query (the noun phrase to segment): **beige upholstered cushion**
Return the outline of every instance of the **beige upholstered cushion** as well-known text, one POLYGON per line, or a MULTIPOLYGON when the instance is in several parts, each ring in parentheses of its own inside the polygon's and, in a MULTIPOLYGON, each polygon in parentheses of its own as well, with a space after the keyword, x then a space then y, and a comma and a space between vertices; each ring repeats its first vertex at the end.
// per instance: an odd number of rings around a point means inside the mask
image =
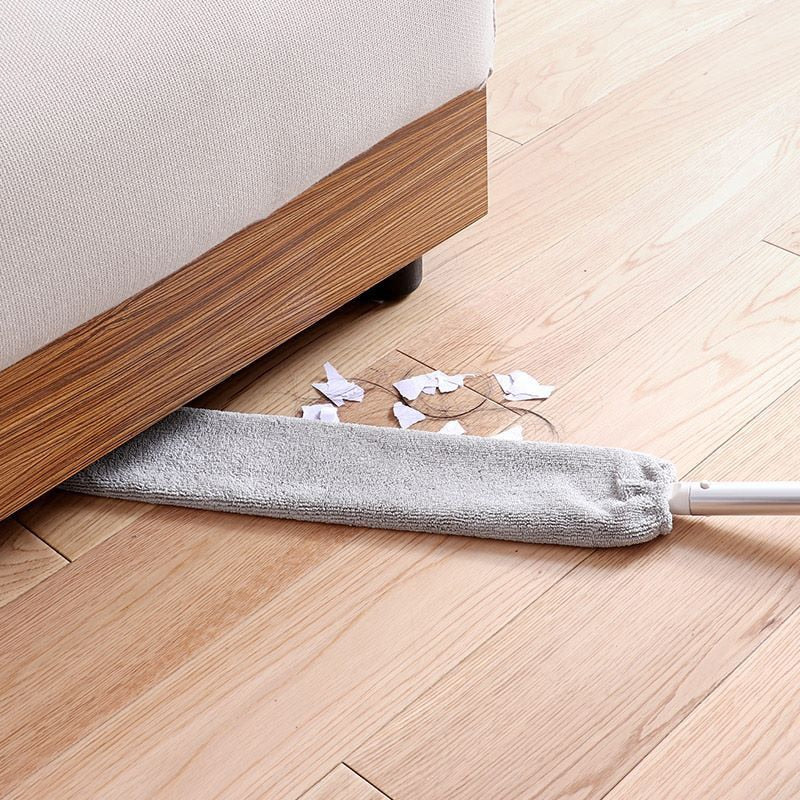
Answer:
POLYGON ((183 266, 236 231, 261 218, 396 129, 484 81, 490 66, 493 32, 491 0, 214 0, 125 0, 113 4, 96 0, 0 0, 0 369, 183 266))

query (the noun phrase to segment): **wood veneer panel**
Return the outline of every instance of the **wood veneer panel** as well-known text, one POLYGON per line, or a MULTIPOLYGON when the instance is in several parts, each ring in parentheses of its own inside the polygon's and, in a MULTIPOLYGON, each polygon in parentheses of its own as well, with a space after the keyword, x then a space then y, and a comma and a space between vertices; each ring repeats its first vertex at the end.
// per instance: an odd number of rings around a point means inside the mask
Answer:
POLYGON ((262 221, 236 234, 191 264, 129 300, 100 315, 0 373, 0 518, 4 517, 206 389, 317 320, 486 213, 487 205, 485 92, 468 92, 388 137, 364 155, 354 159, 262 221))

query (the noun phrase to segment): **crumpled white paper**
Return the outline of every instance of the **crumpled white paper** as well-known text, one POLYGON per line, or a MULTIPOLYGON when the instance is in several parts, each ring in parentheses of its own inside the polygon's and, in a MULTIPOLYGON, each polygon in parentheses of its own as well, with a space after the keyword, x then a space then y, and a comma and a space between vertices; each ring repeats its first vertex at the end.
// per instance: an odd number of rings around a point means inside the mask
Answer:
POLYGON ((330 423, 339 423, 338 411, 335 405, 327 404, 320 404, 306 405, 302 406, 302 418, 307 419, 330 423))
POLYGON ((450 435, 462 435, 466 433, 466 431, 460 423, 456 420, 450 420, 440 429, 439 433, 450 435))
POLYGON ((522 425, 515 425, 502 432, 488 438, 490 438, 503 440, 524 441, 523 430, 522 425))
POLYGON ((362 402, 364 395, 364 390, 356 384, 347 380, 334 368, 330 362, 325 362, 324 367, 327 379, 326 382, 313 383, 312 386, 319 391, 338 407, 342 406, 345 401, 362 402))
POLYGON ((541 384, 529 374, 520 370, 516 370, 507 375, 505 374, 493 373, 503 391, 506 400, 515 401, 549 398, 556 387, 554 386, 541 384))
POLYGON ((399 401, 394 403, 393 410, 394 415, 399 423, 401 428, 405 429, 410 427, 420 421, 426 419, 426 415, 413 408, 399 401))
POLYGON ((464 379, 471 373, 450 375, 438 370, 432 372, 403 379, 393 384, 402 397, 410 401, 416 400, 420 393, 432 395, 438 390, 443 393, 449 393, 464 385, 464 379))

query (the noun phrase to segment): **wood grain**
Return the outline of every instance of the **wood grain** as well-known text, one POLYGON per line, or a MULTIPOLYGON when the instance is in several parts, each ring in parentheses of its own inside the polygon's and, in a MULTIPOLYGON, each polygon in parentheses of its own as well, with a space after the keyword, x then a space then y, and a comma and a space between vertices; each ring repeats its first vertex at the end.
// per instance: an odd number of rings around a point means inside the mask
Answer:
MULTIPOLYGON (((654 796, 730 800, 789 800, 800 796, 800 773, 797 769, 797 754, 800 749, 800 727, 796 724, 800 711, 800 611, 795 610, 785 622, 779 610, 765 605, 761 625, 769 638, 746 659, 607 796, 609 800, 643 800, 654 796)), ((776 475, 780 471, 792 479, 800 477, 796 456, 800 443, 796 423, 800 389, 795 387, 697 469, 697 475, 716 475, 736 480, 750 475, 776 475), (760 453, 759 464, 754 470, 749 461, 760 453)), ((732 538, 728 543, 729 557, 749 558, 797 572, 800 550, 797 520, 771 519, 740 524, 714 523, 732 538)))
POLYGON ((0 519, 247 363, 336 308, 484 214, 486 210, 486 158, 485 93, 469 92, 388 137, 367 153, 351 161, 268 217, 234 236, 183 269, 0 373, 0 519))
MULTIPOLYGON (((303 331, 244 368, 192 401, 194 405, 210 408, 223 409, 231 407, 238 397, 260 379, 278 370, 292 369, 296 372, 298 363, 315 344, 345 331, 362 317, 371 316, 373 320, 378 310, 389 306, 368 299, 366 295, 362 295, 303 331)), ((327 358, 323 358, 316 366, 324 363, 327 358)), ((293 384, 286 389, 295 390, 293 384)))
POLYGON ((767 242, 800 255, 800 216, 796 216, 789 219, 775 230, 770 232, 765 238, 767 242))
POLYGON ((14 521, 0 521, 0 607, 34 587, 48 576, 69 562, 62 556, 29 531, 14 521))
MULTIPOLYGON (((57 490, 53 490, 19 511, 15 516, 27 527, 70 559, 76 558, 94 546, 122 529, 153 507, 146 504, 75 495, 57 490)), ((306 350, 318 339, 342 329, 379 305, 363 298, 358 298, 325 318, 238 372, 197 399, 192 403, 203 407, 233 410, 240 395, 248 393, 248 388, 266 374, 298 364, 302 358, 299 354, 306 350)), ((261 407, 264 413, 297 413, 299 395, 293 392, 289 391, 278 393, 279 403, 274 393, 262 398, 261 407)), ((318 369, 324 360, 314 365, 318 369)))
POLYGON ((318 783, 302 795, 301 800, 388 800, 384 794, 364 780, 344 764, 339 764, 318 783))
MULTIPOLYGON (((800 68, 800 51, 793 36, 796 8, 792 0, 776 0, 751 18, 679 54, 632 83, 619 88, 527 144, 516 153, 495 163, 492 175, 490 216, 440 249, 440 265, 477 262, 497 280, 524 265, 534 270, 536 257, 559 240, 571 238, 586 225, 628 200, 631 194, 663 177, 668 186, 670 173, 708 145, 723 138, 761 112, 783 101, 796 108, 795 89, 800 68)), ((458 292, 458 281, 452 280, 449 288, 458 292)), ((529 38, 535 41, 536 31, 529 31, 529 38)))
POLYGON ((561 440, 642 449, 676 461, 685 472, 796 382, 800 376, 800 286, 796 256, 760 242, 605 356, 586 369, 537 407, 554 425, 561 440))
MULTIPOLYGON (((765 521, 754 519, 679 522, 671 535, 643 547, 593 553, 525 611, 346 760, 395 798, 481 796, 491 789, 492 797, 601 797, 766 637, 775 625, 800 605, 798 526, 793 518, 765 521), (492 741, 493 759, 486 759, 479 742, 492 741)), ((797 381, 800 298, 793 255, 760 242, 759 248, 702 286, 565 388, 540 406, 574 440, 626 446, 674 458, 684 469, 701 461, 797 381)), ((770 432, 720 449, 692 475, 696 478, 758 480, 795 477, 800 433, 787 415, 770 432)))
POLYGON ((795 612, 731 677, 607 796, 608 800, 649 800, 654 797, 703 798, 707 800, 793 800, 800 795, 800 773, 797 768, 797 755, 800 750, 800 727, 796 724, 800 713, 800 696, 798 692, 800 652, 800 612, 795 612))
POLYGON ((488 154, 488 160, 490 164, 518 149, 521 146, 516 142, 490 131, 487 136, 488 154))
POLYGON ((434 337, 420 327, 399 341, 398 346, 410 355, 454 372, 526 369, 542 381, 561 386, 693 289, 745 251, 759 244, 767 232, 789 216, 796 202, 792 189, 800 180, 800 125, 800 100, 797 96, 768 108, 691 156, 665 178, 650 183, 575 234, 557 243, 483 292, 480 298, 460 304, 459 312, 440 315, 434 337))
POLYGON ((531 42, 551 37, 554 31, 571 24, 577 19, 586 18, 587 13, 598 5, 597 0, 576 0, 569 2, 562 0, 541 0, 535 4, 525 0, 496 0, 496 34, 497 44, 494 62, 495 70, 500 69, 513 62, 531 48, 531 42))
POLYGON ((568 7, 582 5, 565 0, 560 4, 561 24, 537 31, 533 39, 528 25, 501 24, 498 34, 505 57, 497 64, 490 87, 488 101, 489 126, 501 134, 524 143, 623 86, 633 84, 655 68, 682 52, 745 20, 770 0, 725 0, 711 4, 703 0, 655 0, 644 4, 635 0, 608 0, 586 6, 581 13, 570 15, 568 7))
MULTIPOLYGON (((670 537, 648 548, 598 553, 585 562, 389 724, 365 746, 344 757, 395 799, 472 797, 600 798, 667 734, 800 603, 796 577, 799 561, 796 525, 781 520, 766 530, 755 521, 725 521, 708 525, 681 525, 670 537)), ((749 476, 765 478, 774 474, 772 466, 749 476)))
POLYGON ((342 547, 344 541, 359 536, 357 531, 251 517, 158 507, 119 533, 5 607, 0 614, 0 639, 3 643, 0 678, 0 795, 130 702, 236 623, 342 547))
POLYGON ((357 530, 298 523, 290 528, 278 521, 164 508, 152 512, 74 562, 65 581, 54 575, 46 589, 15 609, 13 602, 0 615, 0 637, 22 655, 0 671, 0 715, 6 721, 0 746, 0 792, 5 798, 120 796, 128 798, 245 796, 294 797, 342 760, 341 754, 381 727, 411 698, 453 668, 479 642, 501 627, 586 555, 572 548, 532 547, 458 537, 357 530), (54 682, 51 658, 56 651, 67 660, 54 682))
MULTIPOLYGON (((646 79, 645 86, 617 93, 570 121, 565 137, 577 149, 550 174, 552 161, 559 159, 563 126, 494 164, 491 169, 492 201, 489 216, 437 247, 425 260, 426 277, 421 288, 400 305, 371 308, 358 319, 343 319, 301 352, 269 372, 261 368, 258 386, 276 400, 285 395, 300 396, 321 362, 329 358, 349 369, 359 368, 399 343, 414 356, 452 366, 451 354, 468 356, 479 351, 480 363, 466 364, 467 369, 556 366, 600 335, 604 351, 615 342, 615 326, 646 318, 651 304, 690 280, 694 286, 709 260, 721 266, 790 215, 797 166, 792 150, 798 110, 795 95, 777 89, 771 97, 747 83, 736 88, 744 93, 738 115, 727 104, 726 68, 700 69, 698 63, 717 63, 722 48, 711 42, 698 54, 686 55, 646 79), (608 170, 596 157, 597 142, 621 117, 641 115, 634 142, 609 154, 619 162, 608 170), (531 328, 541 322, 543 327, 559 321, 572 344, 569 351, 540 340, 545 331, 531 328), (580 280, 595 280, 609 291, 590 295, 598 299, 597 314, 585 314, 580 280), (619 276, 635 278, 629 285, 648 300, 624 304, 630 290, 610 279, 604 265, 613 258, 619 276), (720 117, 707 124, 686 113, 683 101, 702 103, 698 113, 705 113, 710 98, 720 117), (624 310, 611 319, 602 313, 610 297, 618 298, 624 310), (518 346, 527 342, 536 361, 521 349, 518 364, 508 342, 512 335, 518 346), (665 89, 672 85, 688 85, 698 100, 665 89), (563 305, 557 318, 548 311, 547 303, 563 305), (696 123, 703 127, 695 135, 681 135, 696 123), (586 316, 587 330, 569 330, 586 316), (416 347, 418 331, 425 331, 424 347, 416 347), (653 147, 653 158, 640 160, 639 154, 653 147), (500 285, 501 280, 516 272, 517 281, 500 285), (492 329, 476 326, 491 317, 492 329), (574 141, 572 131, 581 131, 580 142, 574 141), (663 259, 664 270, 650 268, 663 259), (679 270, 681 279, 669 279, 679 270)), ((524 3, 508 4, 518 25, 545 8, 524 3)), ((757 35, 784 46, 781 30, 759 24, 757 35)), ((730 33, 730 47, 740 47, 743 40, 730 33)))
POLYGON ((153 506, 143 503, 113 500, 99 497, 83 496, 58 490, 54 490, 20 511, 15 517, 68 559, 74 560, 102 541, 123 529, 150 510, 153 506))

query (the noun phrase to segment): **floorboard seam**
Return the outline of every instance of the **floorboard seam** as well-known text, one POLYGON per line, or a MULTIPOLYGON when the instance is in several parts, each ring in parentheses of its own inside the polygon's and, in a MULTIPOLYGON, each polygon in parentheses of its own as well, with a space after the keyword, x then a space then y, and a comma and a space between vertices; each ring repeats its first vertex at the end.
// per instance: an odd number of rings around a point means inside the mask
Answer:
POLYGON ((795 252, 795 251, 788 248, 780 245, 773 242, 768 239, 761 239, 762 242, 795 256, 800 257, 800 253, 795 252))
POLYGON ((690 469, 685 471, 682 477, 685 477, 701 467, 712 456, 757 419, 783 398, 787 393, 791 392, 800 386, 800 378, 785 389, 772 399, 768 404, 758 411, 715 447, 708 453, 690 469))
POLYGON ((342 765, 344 766, 366 783, 377 791, 384 797, 388 800, 393 800, 390 796, 379 787, 360 773, 346 762, 342 761, 342 765))
POLYGON ((397 717, 461 666, 468 659, 480 649, 489 643, 507 627, 515 622, 519 617, 550 592, 574 571, 593 555, 598 552, 597 547, 589 550, 568 569, 536 596, 527 603, 483 640, 479 642, 448 668, 434 681, 403 705, 374 732, 354 747, 349 758, 370 739, 377 736, 397 717))
MULTIPOLYGON (((649 71, 638 77, 636 82, 640 81, 696 48, 706 46, 711 38, 726 34, 730 31, 754 19, 763 11, 759 8, 747 16, 730 25, 712 33, 705 38, 700 40, 673 54, 664 60, 650 65, 649 71)), ((614 88, 544 129, 538 132, 528 139, 518 143, 525 146, 577 115, 594 107, 619 91, 627 89, 629 84, 624 83, 614 88)), ((492 131, 508 139, 512 137, 492 131)))
POLYGON ((11 518, 14 522, 24 529, 60 556, 68 563, 72 563, 73 560, 68 557, 56 547, 46 540, 18 518, 15 513, 11 518))
POLYGON ((709 701, 716 692, 723 688, 726 683, 755 656, 762 647, 787 623, 800 613, 800 603, 785 617, 785 619, 760 641, 751 651, 747 653, 723 676, 713 686, 697 703, 692 709, 688 712, 660 739, 617 781, 601 796, 599 800, 606 798, 631 774, 647 759, 670 737, 690 721, 693 716, 709 701))
POLYGON ((520 147, 524 146, 525 143, 517 140, 507 135, 500 133, 496 131, 491 128, 487 128, 487 132, 491 133, 502 138, 503 139, 520 147))

